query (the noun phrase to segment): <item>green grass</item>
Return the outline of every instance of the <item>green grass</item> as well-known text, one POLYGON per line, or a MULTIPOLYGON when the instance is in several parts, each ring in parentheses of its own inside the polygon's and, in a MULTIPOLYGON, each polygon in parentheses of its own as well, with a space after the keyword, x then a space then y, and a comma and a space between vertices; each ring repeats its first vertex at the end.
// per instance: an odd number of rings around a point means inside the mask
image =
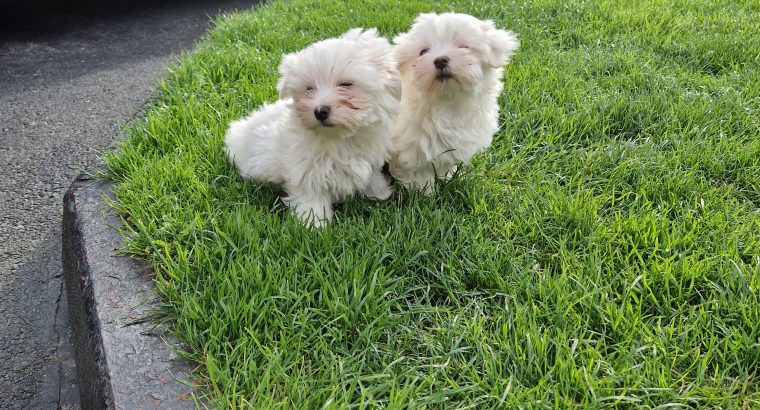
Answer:
POLYGON ((141 119, 127 126, 128 139, 106 159, 117 197, 114 207, 124 216, 127 251, 148 259, 164 302, 162 314, 188 348, 186 355, 199 364, 195 376, 213 407, 294 408, 501 408, 578 408, 699 407, 751 408, 760 406, 760 40, 760 3, 753 1, 528 1, 515 3, 486 0, 440 2, 435 10, 467 12, 518 32, 523 46, 505 72, 501 128, 492 147, 431 198, 401 191, 390 202, 375 204, 357 197, 343 204, 327 229, 307 230, 279 203, 275 187, 243 181, 224 157, 222 139, 228 123, 276 96, 277 66, 282 54, 357 26, 377 26, 386 37, 407 29, 416 13, 429 10, 429 1, 277 1, 245 13, 223 16, 192 52, 173 67, 141 119))

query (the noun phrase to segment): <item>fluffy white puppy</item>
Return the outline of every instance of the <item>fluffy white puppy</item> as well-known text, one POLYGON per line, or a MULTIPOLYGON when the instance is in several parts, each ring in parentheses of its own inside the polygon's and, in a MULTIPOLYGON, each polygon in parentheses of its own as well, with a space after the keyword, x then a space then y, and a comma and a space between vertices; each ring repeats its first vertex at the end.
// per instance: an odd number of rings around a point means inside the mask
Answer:
POLYGON ((498 110, 497 99, 502 89, 503 68, 520 45, 515 34, 509 31, 496 29, 492 21, 482 21, 465 14, 447 13, 439 14, 419 14, 409 32, 395 37, 395 53, 403 85, 400 112, 392 132, 394 150, 390 164, 390 173, 402 184, 415 189, 424 189, 428 194, 432 191, 436 176, 445 179, 449 178, 459 164, 468 162, 472 156, 488 147, 498 127, 498 110))
POLYGON ((386 39, 379 37, 375 29, 352 29, 340 37, 317 42, 302 50, 284 57, 279 68, 281 77, 277 87, 280 95, 279 101, 261 107, 247 117, 231 123, 225 138, 227 153, 244 177, 263 182, 281 184, 288 196, 282 200, 306 223, 319 227, 333 216, 332 205, 359 191, 372 198, 385 200, 393 193, 381 171, 391 152, 390 127, 397 113, 401 89, 401 84, 390 44, 386 39))

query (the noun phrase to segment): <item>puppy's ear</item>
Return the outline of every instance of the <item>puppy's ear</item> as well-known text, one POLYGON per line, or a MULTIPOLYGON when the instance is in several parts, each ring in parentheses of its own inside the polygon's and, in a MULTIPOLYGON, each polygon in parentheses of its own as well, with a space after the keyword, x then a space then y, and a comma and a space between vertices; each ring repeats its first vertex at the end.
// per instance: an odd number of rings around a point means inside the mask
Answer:
POLYGON ((366 30, 358 29, 354 29, 350 30, 341 37, 359 42, 362 46, 360 53, 370 63, 379 69, 382 75, 384 88, 399 101, 401 90, 401 83, 399 74, 396 68, 396 63, 393 54, 393 49, 388 40, 379 36, 376 28, 371 28, 366 30))
POLYGON ((358 45, 358 54, 366 61, 377 66, 383 66, 386 62, 391 51, 391 47, 387 39, 379 36, 376 28, 365 29, 361 28, 352 28, 339 38, 351 41, 358 45))
POLYGON ((488 58, 488 64, 495 68, 501 67, 507 64, 512 56, 519 47, 519 42, 515 33, 510 31, 497 29, 491 20, 484 20, 481 27, 490 51, 488 58))
POLYGON ((432 20, 438 17, 438 14, 434 13, 420 13, 415 19, 412 26, 412 30, 413 32, 417 25, 418 26, 426 22, 427 21, 432 20))
POLYGON ((398 35, 393 39, 394 46, 395 45, 393 54, 396 62, 396 69, 401 70, 409 61, 408 54, 410 54, 406 51, 409 35, 409 33, 402 33, 398 35))
POLYGON ((397 101, 401 99, 402 87, 402 83, 399 72, 396 67, 390 66, 386 71, 386 77, 385 88, 397 101))
POLYGON ((438 15, 434 13, 420 13, 415 19, 409 31, 404 33, 399 34, 393 39, 393 43, 395 46, 394 53, 398 69, 402 70, 419 56, 419 49, 413 49, 414 39, 423 25, 427 24, 428 21, 435 19, 438 15))
POLYGON ((376 28, 365 29, 361 28, 352 28, 340 36, 340 38, 348 40, 359 41, 371 41, 376 39, 379 37, 376 28))
POLYGON ((437 17, 437 14, 433 13, 420 13, 415 19, 412 24, 410 28, 407 32, 399 34, 393 39, 393 43, 398 46, 402 45, 408 42, 415 33, 420 30, 421 26, 428 21, 433 19, 437 17))
POLYGON ((397 68, 398 63, 395 60, 393 51, 388 41, 382 38, 382 42, 376 43, 376 47, 372 48, 373 51, 370 55, 370 61, 380 70, 383 80, 383 84, 386 91, 392 95, 396 100, 400 100, 401 94, 401 81, 399 72, 397 68))
POLYGON ((290 91, 289 80, 294 74, 293 68, 294 69, 296 62, 296 56, 293 54, 287 54, 283 59, 279 67, 280 78, 277 85, 279 96, 282 100, 294 97, 290 91))

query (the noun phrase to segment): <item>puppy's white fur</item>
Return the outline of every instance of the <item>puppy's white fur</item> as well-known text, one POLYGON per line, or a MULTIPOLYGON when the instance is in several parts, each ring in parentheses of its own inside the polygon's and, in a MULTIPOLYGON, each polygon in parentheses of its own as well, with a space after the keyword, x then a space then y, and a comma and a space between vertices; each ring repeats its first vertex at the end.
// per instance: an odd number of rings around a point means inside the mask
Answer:
POLYGON ((447 13, 438 15, 433 13, 419 15, 408 32, 394 38, 396 57, 403 84, 400 112, 392 132, 394 150, 390 164, 391 174, 404 185, 431 193, 436 176, 447 180, 460 164, 468 162, 472 156, 488 147, 498 127, 498 110, 497 99, 503 87, 501 80, 504 66, 519 46, 516 35, 509 31, 496 29, 492 21, 482 21, 465 14, 447 13))
POLYGON ((372 198, 387 199, 392 192, 380 170, 391 152, 390 126, 397 113, 401 86, 390 43, 377 35, 377 30, 352 29, 340 37, 317 42, 302 50, 284 57, 279 68, 281 78, 278 84, 280 101, 262 106, 247 117, 231 123, 225 138, 228 156, 236 165, 243 176, 261 182, 269 182, 281 185, 288 195, 284 200, 305 223, 320 226, 333 216, 332 205, 359 191, 372 198), (324 106, 330 109, 328 118, 319 120, 317 109, 324 111, 324 106))

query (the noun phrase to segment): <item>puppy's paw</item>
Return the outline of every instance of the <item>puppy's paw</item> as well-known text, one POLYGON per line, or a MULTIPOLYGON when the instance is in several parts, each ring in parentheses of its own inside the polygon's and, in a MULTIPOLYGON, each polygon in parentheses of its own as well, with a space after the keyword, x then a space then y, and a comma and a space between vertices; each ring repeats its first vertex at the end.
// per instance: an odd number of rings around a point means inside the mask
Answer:
POLYGON ((363 191, 364 195, 370 199, 381 201, 389 199, 393 192, 393 190, 385 176, 382 172, 378 170, 371 175, 369 182, 363 191))
POLYGON ((330 201, 324 201, 304 202, 296 198, 288 197, 286 203, 295 213, 304 225, 313 228, 320 228, 324 226, 329 222, 333 215, 330 201))
POLYGON ((324 227, 327 223, 327 221, 322 219, 316 218, 312 218, 305 224, 308 226, 313 229, 318 229, 324 227))
POLYGON ((318 229, 326 226, 329 221, 329 218, 324 216, 316 215, 312 213, 304 213, 302 214, 298 214, 298 217, 304 226, 308 227, 311 229, 318 229))
POLYGON ((389 199, 393 192, 393 188, 387 185, 385 187, 376 190, 366 189, 364 193, 368 198, 373 200, 380 201, 385 201, 389 199))
POLYGON ((433 194, 434 190, 432 184, 425 184, 425 185, 422 190, 423 195, 427 197, 429 197, 433 194))
POLYGON ((427 175, 416 175, 415 177, 401 183, 409 189, 422 192, 426 196, 431 196, 435 189, 435 178, 428 177, 427 175))

